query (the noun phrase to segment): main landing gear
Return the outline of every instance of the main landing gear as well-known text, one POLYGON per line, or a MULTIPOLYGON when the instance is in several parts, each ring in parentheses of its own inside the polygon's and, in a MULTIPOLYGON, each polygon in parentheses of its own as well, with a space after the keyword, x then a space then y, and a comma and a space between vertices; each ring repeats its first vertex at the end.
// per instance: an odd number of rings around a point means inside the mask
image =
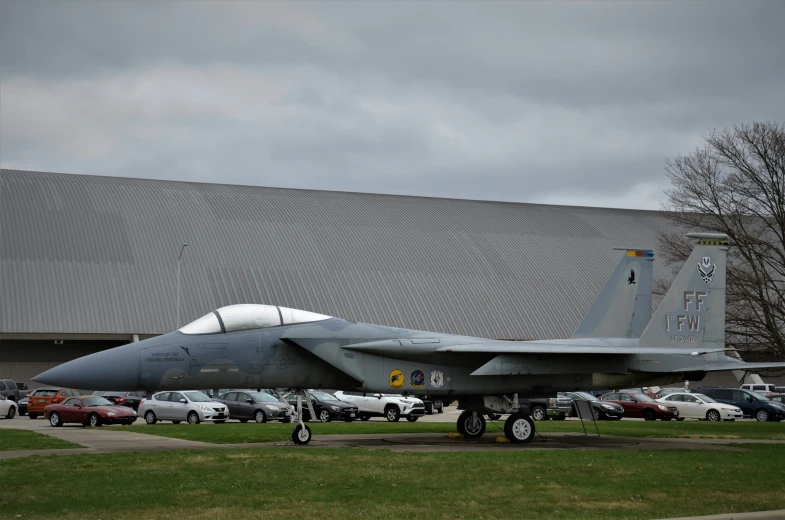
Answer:
POLYGON ((506 413, 510 414, 504 425, 504 435, 511 443, 528 443, 532 441, 536 432, 534 420, 521 410, 518 404, 517 393, 511 399, 507 398, 485 397, 482 403, 484 409, 478 411, 476 405, 480 405, 480 401, 468 403, 475 409, 462 412, 457 421, 457 429, 464 437, 472 439, 482 437, 486 430, 486 421, 483 415, 489 409, 494 411, 488 415, 492 418, 495 414, 506 413))
POLYGON ((312 437, 311 429, 303 422, 303 400, 304 398, 311 418, 316 417, 312 404, 310 396, 307 390, 299 390, 297 397, 297 406, 294 419, 298 423, 291 436, 294 443, 300 445, 308 444, 312 437))

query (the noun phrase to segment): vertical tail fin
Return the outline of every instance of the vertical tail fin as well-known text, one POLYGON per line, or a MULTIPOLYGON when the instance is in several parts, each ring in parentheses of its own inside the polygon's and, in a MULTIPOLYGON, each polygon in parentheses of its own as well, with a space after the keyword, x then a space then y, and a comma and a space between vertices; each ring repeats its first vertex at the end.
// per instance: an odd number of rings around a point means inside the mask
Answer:
POLYGON ((572 337, 577 338, 639 338, 650 320, 652 303, 652 276, 654 252, 650 250, 627 249, 625 254, 572 337))
POLYGON ((697 239, 696 245, 659 306, 654 316, 639 340, 639 346, 662 347, 666 346, 683 347, 695 347, 699 349, 723 348, 725 331, 726 257, 728 245, 728 235, 713 233, 689 233, 688 237, 697 239))

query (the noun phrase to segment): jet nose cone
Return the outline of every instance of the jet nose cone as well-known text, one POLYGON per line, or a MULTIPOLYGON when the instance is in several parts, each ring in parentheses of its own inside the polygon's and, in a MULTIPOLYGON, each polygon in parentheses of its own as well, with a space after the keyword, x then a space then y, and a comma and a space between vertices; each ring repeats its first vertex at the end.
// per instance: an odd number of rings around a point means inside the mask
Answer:
POLYGON ((33 377, 34 381, 48 385, 89 390, 135 390, 139 387, 140 364, 139 346, 141 342, 122 346, 92 354, 62 364, 33 377))

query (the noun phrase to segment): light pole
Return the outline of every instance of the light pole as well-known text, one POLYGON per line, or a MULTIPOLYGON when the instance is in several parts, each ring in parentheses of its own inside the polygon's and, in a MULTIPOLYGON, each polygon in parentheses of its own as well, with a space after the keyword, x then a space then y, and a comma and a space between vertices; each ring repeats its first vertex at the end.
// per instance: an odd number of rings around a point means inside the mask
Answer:
POLYGON ((179 329, 180 317, 180 282, 181 260, 184 250, 188 245, 188 243, 184 243, 181 248, 178 256, 177 271, 177 286, 176 321, 176 329, 179 329))

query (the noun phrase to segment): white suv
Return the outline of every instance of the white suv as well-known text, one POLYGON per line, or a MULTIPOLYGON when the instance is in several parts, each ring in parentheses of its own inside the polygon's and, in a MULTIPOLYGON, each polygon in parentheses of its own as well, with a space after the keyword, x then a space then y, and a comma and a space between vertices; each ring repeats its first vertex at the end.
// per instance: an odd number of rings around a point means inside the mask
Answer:
POLYGON ((213 421, 219 424, 224 422, 229 418, 227 407, 224 403, 214 401, 205 394, 199 391, 178 391, 174 392, 160 392, 153 395, 151 399, 141 401, 138 410, 138 415, 144 418, 148 424, 154 424, 159 420, 171 420, 175 425, 185 420, 190 424, 197 424, 203 421, 213 421))
POLYGON ((772 384, 742 384, 740 387, 741 389, 751 391, 766 396, 766 395, 778 393, 776 385, 772 384))
POLYGON ((392 394, 369 393, 354 391, 348 392, 338 391, 333 395, 340 400, 357 406, 359 411, 358 415, 362 421, 366 421, 371 417, 384 417, 391 422, 397 422, 401 417, 405 417, 409 422, 414 422, 426 413, 423 401, 418 398, 392 394))

